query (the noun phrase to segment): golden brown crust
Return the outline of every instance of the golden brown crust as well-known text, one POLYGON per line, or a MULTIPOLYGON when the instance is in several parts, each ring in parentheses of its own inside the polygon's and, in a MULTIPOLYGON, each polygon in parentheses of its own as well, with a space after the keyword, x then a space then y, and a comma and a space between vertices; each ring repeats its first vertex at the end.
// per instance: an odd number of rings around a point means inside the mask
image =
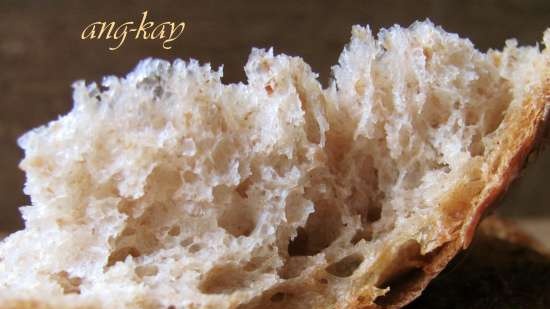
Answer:
POLYGON ((431 280, 440 273, 456 254, 469 246, 481 219, 488 209, 507 189, 513 180, 517 177, 527 158, 537 145, 541 145, 550 119, 550 70, 547 69, 549 65, 550 52, 547 48, 543 53, 544 60, 541 85, 537 88, 523 101, 521 113, 509 114, 505 120, 509 127, 499 142, 499 148, 489 160, 490 165, 498 179, 497 183, 491 183, 490 180, 475 185, 484 189, 477 194, 472 190, 458 187, 450 196, 442 207, 449 206, 447 210, 452 220, 462 222, 460 229, 456 231, 454 239, 446 243, 433 253, 424 266, 412 276, 404 278, 404 282, 399 282, 398 286, 393 286, 393 290, 390 294, 379 297, 372 303, 372 295, 363 294, 356 298, 348 308, 353 309, 388 308, 400 308, 411 302, 419 296, 431 280), (469 203, 474 203, 473 208, 463 204, 464 198, 470 198, 469 203), (457 202, 455 198, 460 196, 461 200, 457 202), (469 209, 469 214, 463 211, 469 209))
MULTIPOLYGON (((464 229, 465 233, 462 237, 465 249, 471 241, 481 217, 485 212, 502 193, 506 191, 511 182, 516 178, 522 168, 528 156, 534 149, 538 142, 542 140, 545 129, 549 121, 550 111, 549 107, 550 89, 550 76, 545 81, 539 96, 526 101, 523 106, 526 111, 524 115, 519 115, 522 119, 509 122, 515 125, 511 130, 507 140, 510 143, 521 143, 516 153, 509 153, 510 160, 502 160, 506 163, 499 162, 501 167, 505 168, 499 183, 490 190, 474 210, 469 222, 466 223, 464 229), (516 139, 516 136, 527 131, 530 131, 526 139, 520 140, 516 139)), ((517 148, 514 145, 510 145, 511 149, 517 148)), ((504 144, 503 148, 508 146, 504 144)))

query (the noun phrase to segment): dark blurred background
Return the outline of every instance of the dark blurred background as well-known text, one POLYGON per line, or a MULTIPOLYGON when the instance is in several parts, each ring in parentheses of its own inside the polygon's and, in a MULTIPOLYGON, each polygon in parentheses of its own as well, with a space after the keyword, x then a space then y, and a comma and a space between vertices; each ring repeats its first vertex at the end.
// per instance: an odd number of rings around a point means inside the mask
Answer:
MULTIPOLYGON (((447 0, 415 1, 260 1, 52 1, 0 0, 0 230, 12 231, 23 227, 17 207, 30 203, 22 191, 24 176, 17 166, 23 154, 15 142, 22 133, 68 112, 71 107, 71 83, 76 80, 99 81, 103 75, 124 74, 131 70, 140 59, 153 56, 166 59, 183 58, 194 58, 204 62, 211 62, 214 67, 224 64, 224 82, 236 82, 244 79, 243 66, 252 47, 275 47, 275 52, 301 56, 320 74, 321 81, 326 85, 329 78, 330 67, 335 64, 342 48, 349 39, 351 26, 355 24, 369 24, 374 31, 395 24, 408 25, 418 19, 429 18, 447 30, 470 38, 479 49, 501 48, 507 38, 516 37, 521 44, 535 44, 541 40, 543 31, 550 26, 550 0, 451 1, 447 0), (112 41, 80 40, 80 34, 85 26, 95 21, 140 22, 143 10, 149 10, 149 19, 158 23, 166 20, 187 22, 183 35, 174 42, 171 50, 162 49, 160 40, 134 40, 128 37, 122 47, 115 51, 109 51, 112 41)), ((516 217, 541 217, 550 215, 550 151, 544 151, 530 166, 521 180, 515 183, 503 199, 499 212, 516 217)))

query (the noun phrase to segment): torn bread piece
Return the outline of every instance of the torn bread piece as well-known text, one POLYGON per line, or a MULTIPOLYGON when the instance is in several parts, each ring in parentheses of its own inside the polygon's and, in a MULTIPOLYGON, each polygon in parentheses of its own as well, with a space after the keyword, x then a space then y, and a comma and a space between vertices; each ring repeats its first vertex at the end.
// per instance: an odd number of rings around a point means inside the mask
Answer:
MULTIPOLYGON (((550 89, 549 52, 538 47, 519 47, 512 39, 502 51, 480 52, 467 40, 448 33, 427 21, 380 31, 376 39, 368 28, 354 26, 351 39, 333 70, 333 82, 324 90, 307 64, 301 59, 254 48, 246 66, 247 84, 222 84, 222 72, 196 62, 144 60, 126 78, 106 77, 101 86, 79 82, 74 85, 74 108, 65 116, 26 134, 18 141, 26 153, 21 165, 27 176, 25 193, 31 196, 32 205, 21 209, 27 227, 0 243, 0 303, 2 307, 87 308, 398 308, 412 301, 457 252, 468 246, 482 213, 511 182, 539 136, 548 114, 550 89)), ((546 45, 550 44, 550 31, 543 36, 546 45)))

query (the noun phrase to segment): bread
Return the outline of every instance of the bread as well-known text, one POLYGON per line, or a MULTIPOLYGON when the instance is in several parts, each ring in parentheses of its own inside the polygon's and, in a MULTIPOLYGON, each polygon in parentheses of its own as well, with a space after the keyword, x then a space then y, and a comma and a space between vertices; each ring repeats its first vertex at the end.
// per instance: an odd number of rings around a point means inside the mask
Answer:
POLYGON ((546 248, 515 225, 514 221, 505 220, 496 216, 490 216, 482 220, 471 245, 466 251, 456 256, 443 272, 429 284, 420 297, 407 306, 408 309, 429 309, 433 308, 460 309, 489 308, 508 309, 517 308, 542 309, 550 307, 550 256, 546 248))
MULTIPOLYGON (((333 70, 334 79, 325 90, 309 67, 301 58, 273 54, 272 50, 253 49, 246 67, 247 83, 225 85, 221 81, 222 72, 193 61, 144 60, 126 78, 106 77, 101 85, 74 83, 74 108, 66 115, 26 134, 18 141, 26 153, 20 167, 26 172, 25 193, 31 196, 32 206, 21 208, 26 228, 8 237, 0 246, 0 302, 4 308, 25 308, 39 305, 45 308, 362 308, 398 308, 413 300, 458 251, 468 246, 482 213, 511 182, 538 138, 548 114, 550 89, 549 52, 536 47, 517 47, 515 40, 508 41, 503 51, 478 52, 469 41, 450 34, 428 21, 381 31, 375 40, 368 27, 353 27, 351 40, 333 70)), ((546 31, 543 42, 550 45, 550 31, 546 31)))
MULTIPOLYGON (((437 309, 441 308, 456 309, 496 308, 500 309, 515 308, 550 308, 550 255, 545 247, 517 226, 514 221, 506 220, 494 215, 483 219, 475 235, 472 243, 467 250, 454 257, 444 271, 427 286, 422 295, 405 308, 412 309, 437 309)), ((44 303, 32 303, 27 303, 29 308, 44 308, 44 303)))

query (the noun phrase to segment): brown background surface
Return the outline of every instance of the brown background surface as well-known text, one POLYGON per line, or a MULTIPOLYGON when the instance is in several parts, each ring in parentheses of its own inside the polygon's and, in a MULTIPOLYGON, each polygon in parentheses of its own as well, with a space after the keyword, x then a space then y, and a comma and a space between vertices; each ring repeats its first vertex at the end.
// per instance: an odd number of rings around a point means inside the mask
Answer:
MULTIPOLYGON (((191 57, 217 66, 224 64, 224 80, 229 83, 245 79, 242 68, 252 47, 275 47, 275 52, 301 56, 319 73, 321 81, 326 84, 329 78, 330 66, 335 64, 340 51, 349 38, 350 29, 352 24, 370 24, 374 31, 398 23, 406 26, 417 19, 429 18, 446 29, 469 38, 482 50, 489 48, 501 48, 505 39, 516 36, 522 44, 534 44, 541 39, 543 30, 550 25, 550 0, 440 1, 290 1, 69 1, 49 1, 1 0, 0 8, 0 230, 11 231, 23 227, 16 207, 28 204, 28 198, 21 194, 25 175, 16 168, 23 154, 16 144, 16 138, 26 131, 69 111, 71 107, 71 84, 74 80, 99 81, 101 76, 109 74, 124 74, 133 68, 139 59, 152 56, 168 59, 191 57), (129 38, 119 50, 113 52, 106 49, 114 42, 80 40, 80 33, 85 26, 93 21, 139 22, 144 9, 149 11, 149 20, 157 21, 186 21, 186 29, 170 51, 162 49, 160 41, 135 41, 129 38)), ((545 217, 550 213, 550 153, 547 149, 527 170, 523 178, 515 184, 502 201, 499 211, 509 216, 522 217, 545 217)))

